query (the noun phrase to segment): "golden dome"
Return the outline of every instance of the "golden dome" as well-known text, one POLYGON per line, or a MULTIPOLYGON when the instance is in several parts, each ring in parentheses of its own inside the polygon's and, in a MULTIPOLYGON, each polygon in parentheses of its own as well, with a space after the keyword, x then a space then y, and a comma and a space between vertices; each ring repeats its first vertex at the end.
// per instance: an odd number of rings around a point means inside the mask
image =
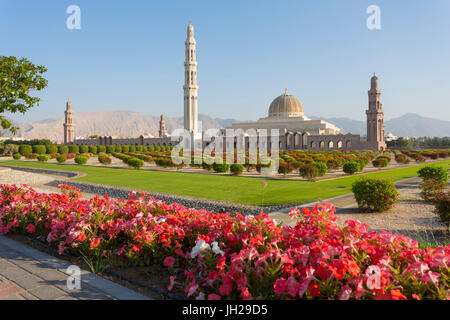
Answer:
POLYGON ((299 116, 304 116, 304 110, 302 104, 299 99, 292 95, 287 94, 287 90, 283 95, 281 95, 274 100, 271 104, 269 110, 269 117, 276 116, 288 116, 292 117, 299 116))

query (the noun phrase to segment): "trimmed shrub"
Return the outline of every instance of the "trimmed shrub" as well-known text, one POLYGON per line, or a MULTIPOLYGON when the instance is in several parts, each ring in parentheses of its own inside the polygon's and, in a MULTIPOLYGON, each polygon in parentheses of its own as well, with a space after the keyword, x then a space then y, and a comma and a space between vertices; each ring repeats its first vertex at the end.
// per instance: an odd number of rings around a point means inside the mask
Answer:
POLYGON ((105 153, 99 153, 98 157, 98 161, 103 164, 107 165, 111 164, 111 160, 112 161, 110 157, 105 153))
POLYGON ((30 154, 34 151, 32 151, 32 146, 30 145, 23 144, 19 146, 19 153, 22 155, 30 154))
POLYGON ((137 147, 136 145, 136 152, 143 152, 143 146, 142 145, 138 145, 137 147))
POLYGON ((241 175, 243 173, 244 167, 242 164, 235 163, 230 166, 230 170, 232 174, 237 175, 241 175))
POLYGON ((79 153, 79 146, 75 145, 69 145, 69 153, 79 153))
POLYGON ((407 155, 403 154, 404 153, 400 153, 395 155, 395 159, 397 163, 406 164, 410 162, 410 161, 407 155))
POLYGON ((115 149, 115 152, 120 152, 118 153, 122 152, 122 146, 121 145, 117 145, 115 149))
POLYGON ((312 164, 317 167, 319 174, 319 176, 324 176, 327 172, 328 168, 326 164, 323 162, 316 162, 312 164))
POLYGON ((88 153, 89 151, 89 146, 85 145, 81 145, 80 147, 79 145, 79 153, 88 153))
POLYGON ((355 161, 349 161, 345 163, 344 163, 343 167, 343 171, 348 174, 353 174, 359 171, 359 163, 355 161))
POLYGON ((304 178, 311 180, 319 176, 319 170, 315 165, 309 164, 308 164, 301 166, 299 169, 299 175, 304 178))
POLYGON ((20 153, 16 153, 14 154, 13 155, 13 159, 16 160, 20 160, 22 156, 20 153))
POLYGON ((97 148, 97 152, 99 153, 104 152, 106 152, 106 146, 102 145, 99 145, 97 148))
POLYGON ((64 145, 60 145, 59 147, 58 145, 58 150, 60 154, 65 154, 69 153, 69 147, 64 145))
POLYGON ((212 168, 215 172, 220 173, 224 173, 229 171, 230 169, 230 165, 225 163, 221 164, 217 163, 213 163, 212 166, 212 168))
POLYGON ((293 165, 289 163, 284 162, 280 162, 279 164, 278 171, 279 174, 283 174, 285 175, 291 173, 294 169, 293 165))
POLYGON ((33 153, 44 154, 46 154, 46 151, 47 149, 45 145, 34 145, 33 148, 33 153))
POLYGON ((122 152, 125 153, 130 151, 130 149, 128 145, 123 145, 122 148, 122 152))
POLYGON ((46 153, 49 154, 57 154, 58 152, 58 147, 55 145, 47 145, 46 148, 46 153))
POLYGON ((38 161, 45 162, 49 160, 50 158, 50 156, 49 155, 41 154, 43 155, 39 155, 36 157, 38 161))
POLYGON ((141 168, 144 164, 144 161, 140 159, 136 158, 131 158, 126 161, 126 164, 136 169, 137 169, 141 168))
POLYGON ((106 147, 106 153, 112 154, 110 153, 116 152, 116 146, 114 145, 109 145, 107 146, 106 147))
POLYGON ((87 163, 88 159, 86 156, 78 155, 77 155, 74 160, 77 164, 83 165, 87 163))
POLYGON ((212 170, 212 164, 209 164, 205 162, 202 162, 202 165, 201 165, 203 169, 208 171, 212 170))
POLYGON ((437 194, 434 201, 435 205, 435 211, 434 211, 440 218, 440 220, 448 226, 448 230, 450 230, 450 191, 446 191, 448 192, 441 192, 437 194))
POLYGON ((96 145, 89 145, 88 148, 89 149, 88 152, 93 154, 97 154, 97 149, 98 149, 96 145))
POLYGON ((388 166, 389 160, 385 157, 379 157, 372 161, 373 166, 379 168, 388 166))
POLYGON ((129 152, 136 152, 136 146, 132 145, 130 145, 129 148, 129 152))
POLYGON ((56 157, 57 162, 62 163, 66 162, 67 158, 65 155, 58 155, 60 156, 56 157))
POLYGON ((425 180, 421 187, 422 191, 421 193, 425 201, 429 203, 433 203, 437 195, 438 194, 446 188, 446 182, 442 181, 438 181, 434 179, 427 179, 429 180, 425 180))
POLYGON ((417 171, 419 177, 421 178, 425 181, 426 180, 433 179, 437 181, 440 181, 447 182, 448 178, 448 174, 447 169, 441 166, 433 166, 430 165, 422 167, 420 170, 417 171))
POLYGON ((3 154, 10 155, 14 155, 12 154, 18 153, 19 149, 19 146, 15 144, 7 144, 4 149, 3 152, 3 154))
POLYGON ((352 185, 352 191, 358 204, 358 208, 367 209, 371 211, 383 212, 391 209, 397 201, 399 196, 398 192, 393 182, 389 180, 374 178, 364 178, 356 180, 352 185))

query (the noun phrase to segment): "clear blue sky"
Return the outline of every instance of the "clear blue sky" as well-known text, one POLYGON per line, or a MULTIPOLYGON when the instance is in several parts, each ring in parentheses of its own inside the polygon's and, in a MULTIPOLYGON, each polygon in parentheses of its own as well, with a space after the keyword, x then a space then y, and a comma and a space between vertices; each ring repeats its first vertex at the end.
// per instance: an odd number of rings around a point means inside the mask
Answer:
POLYGON ((223 1, 201 0, 166 1, 46 0, 0 0, 0 55, 26 57, 35 63, 48 66, 49 87, 39 94, 42 98, 40 105, 26 115, 12 117, 20 121, 40 120, 50 117, 62 117, 67 98, 71 99, 75 112, 102 110, 132 110, 154 115, 183 116, 183 68, 186 27, 191 20, 195 28, 198 56, 199 112, 214 117, 252 120, 266 115, 270 102, 284 91, 285 87, 302 101, 307 115, 364 119, 370 75, 375 71, 379 77, 386 119, 412 112, 427 116, 450 120, 450 0, 419 1, 415 0, 345 0, 302 1, 298 0, 233 0, 223 1), (81 30, 67 30, 66 25, 66 7, 76 3, 81 9, 81 30), (381 7, 381 30, 368 30, 366 26, 366 8, 373 3, 381 7))

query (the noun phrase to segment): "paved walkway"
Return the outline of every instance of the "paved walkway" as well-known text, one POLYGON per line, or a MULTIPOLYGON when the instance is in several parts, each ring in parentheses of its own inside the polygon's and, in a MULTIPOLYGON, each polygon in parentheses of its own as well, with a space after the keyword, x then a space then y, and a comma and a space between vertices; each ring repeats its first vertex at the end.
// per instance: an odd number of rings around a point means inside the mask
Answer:
POLYGON ((81 288, 70 290, 67 284, 69 278, 69 283, 73 283, 66 271, 70 264, 64 261, 51 256, 8 238, 4 236, 0 236, 0 300, 117 300, 148 300, 151 299, 120 285, 84 270, 81 270, 80 278, 81 282, 81 288))

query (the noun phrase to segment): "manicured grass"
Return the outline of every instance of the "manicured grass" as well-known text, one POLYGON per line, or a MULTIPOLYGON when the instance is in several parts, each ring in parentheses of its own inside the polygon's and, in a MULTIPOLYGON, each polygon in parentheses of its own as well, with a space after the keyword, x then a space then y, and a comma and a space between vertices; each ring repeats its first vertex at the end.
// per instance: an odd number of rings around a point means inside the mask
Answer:
MULTIPOLYGON (((227 201, 244 204, 261 205, 263 191, 262 184, 263 178, 255 178, 172 172, 120 169, 74 165, 67 165, 9 160, 0 162, 0 164, 81 172, 87 175, 74 180, 122 187, 196 197, 227 201)), ((302 203, 325 199, 351 192, 351 184, 359 176, 348 176, 342 178, 315 182, 297 181, 267 180, 267 186, 264 191, 264 205, 271 205, 291 203, 302 203)), ((417 176, 416 171, 426 164, 415 166, 366 174, 365 177, 381 177, 395 181, 417 176)), ((450 166, 450 160, 445 160, 435 164, 450 166)))

